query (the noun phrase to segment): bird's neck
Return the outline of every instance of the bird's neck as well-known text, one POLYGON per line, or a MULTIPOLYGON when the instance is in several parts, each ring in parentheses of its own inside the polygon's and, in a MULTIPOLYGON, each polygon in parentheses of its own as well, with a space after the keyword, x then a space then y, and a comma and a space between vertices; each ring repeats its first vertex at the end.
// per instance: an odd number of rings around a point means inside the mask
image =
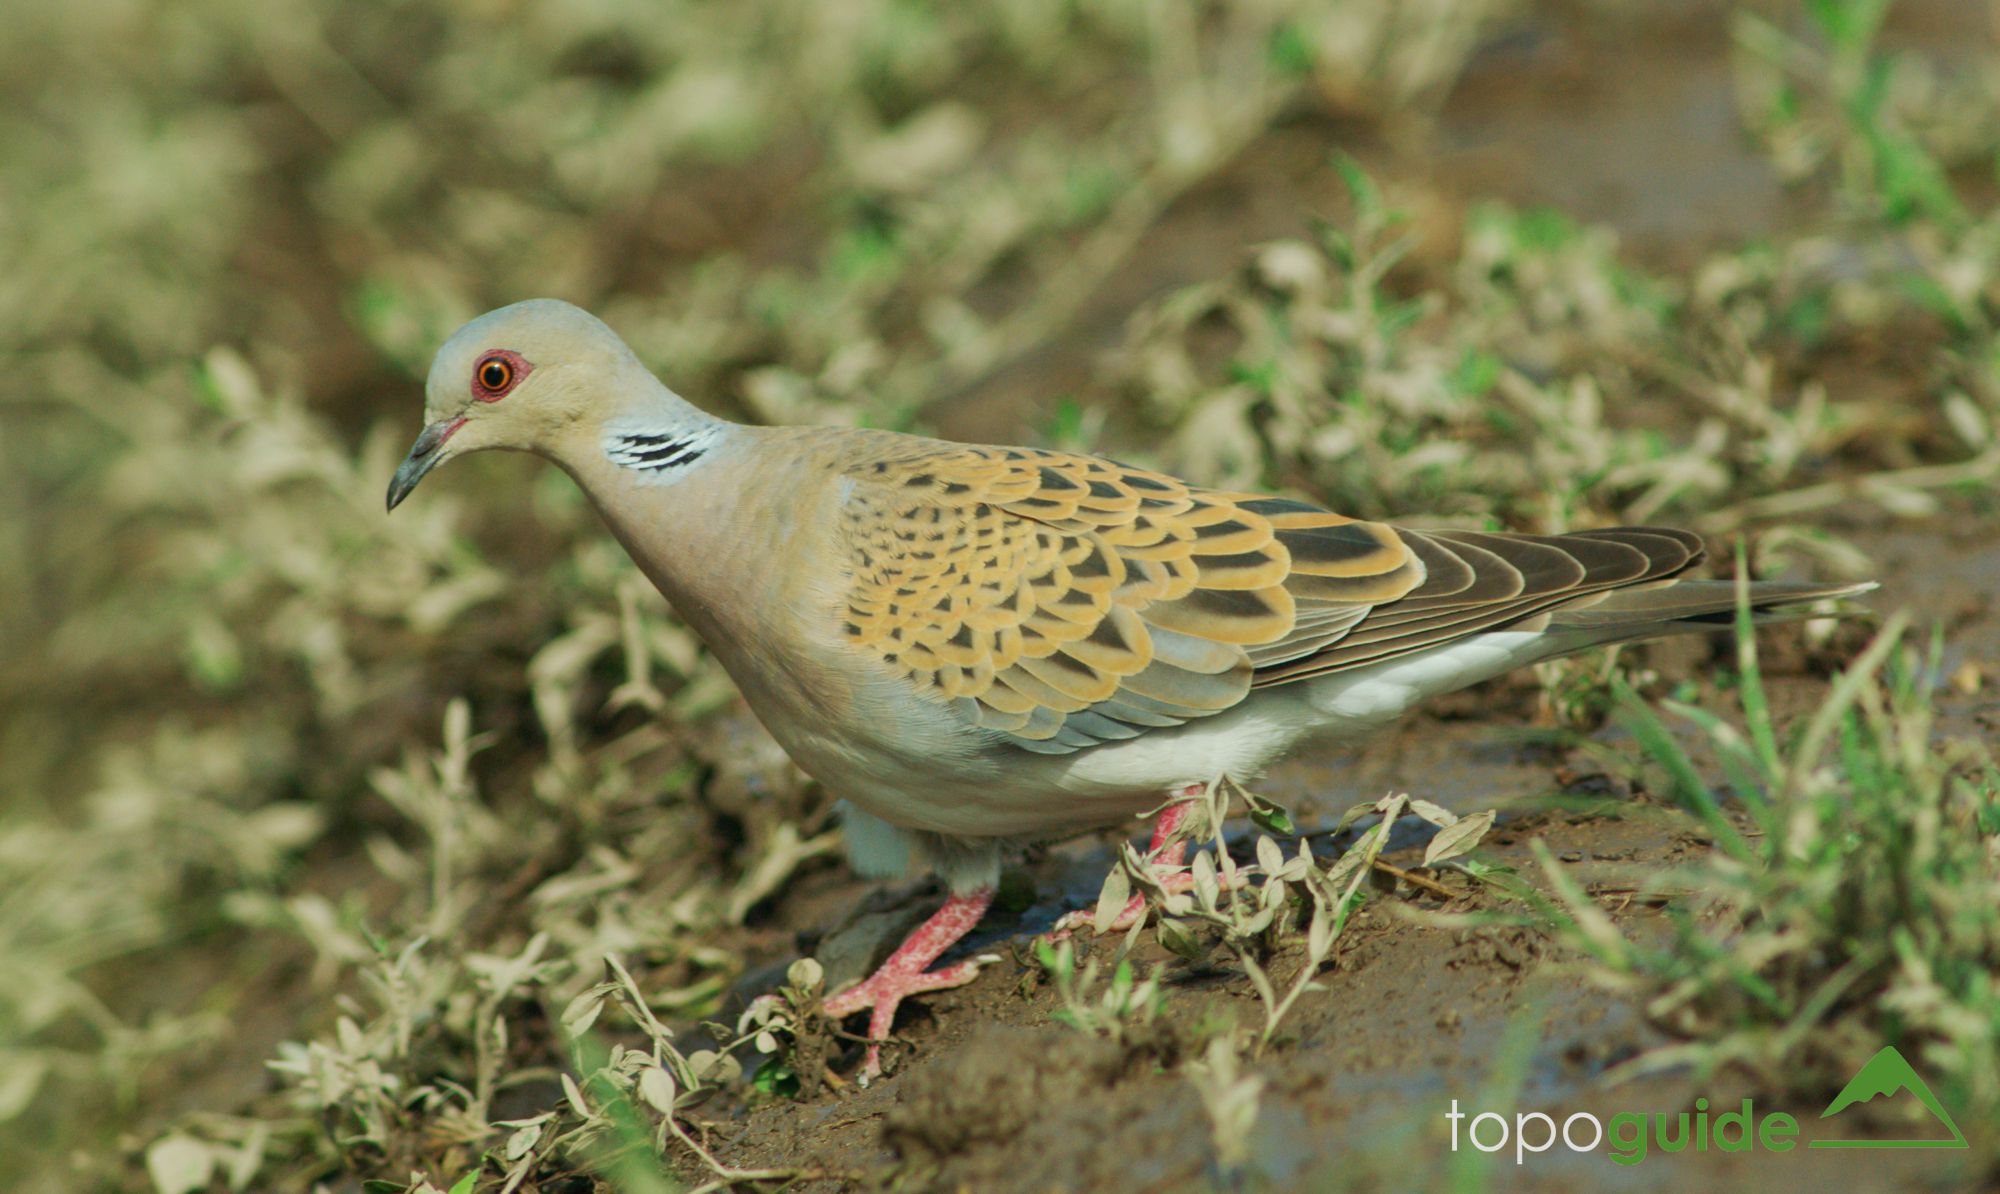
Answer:
POLYGON ((721 420, 679 404, 683 408, 627 409, 571 436, 551 456, 569 473, 595 505, 613 535, 682 616, 710 644, 731 639, 771 581, 754 565, 767 556, 759 548, 769 531, 769 519, 759 515, 764 489, 757 469, 745 458, 760 430, 721 420))

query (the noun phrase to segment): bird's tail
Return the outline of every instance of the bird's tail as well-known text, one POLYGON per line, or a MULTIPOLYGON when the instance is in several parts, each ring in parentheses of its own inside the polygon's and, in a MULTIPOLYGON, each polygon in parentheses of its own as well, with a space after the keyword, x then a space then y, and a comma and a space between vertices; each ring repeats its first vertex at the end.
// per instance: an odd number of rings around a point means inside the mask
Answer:
MULTIPOLYGON (((1739 584, 1728 580, 1675 580, 1659 586, 1613 590, 1592 603, 1550 611, 1548 629, 1552 633, 1575 632, 1594 645, 1725 629, 1733 623, 1739 599, 1739 584)), ((1857 612, 1850 608, 1824 609, 1820 603, 1856 596, 1878 588, 1877 582, 1839 583, 1764 581, 1745 585, 1753 621, 1758 625, 1857 612)))

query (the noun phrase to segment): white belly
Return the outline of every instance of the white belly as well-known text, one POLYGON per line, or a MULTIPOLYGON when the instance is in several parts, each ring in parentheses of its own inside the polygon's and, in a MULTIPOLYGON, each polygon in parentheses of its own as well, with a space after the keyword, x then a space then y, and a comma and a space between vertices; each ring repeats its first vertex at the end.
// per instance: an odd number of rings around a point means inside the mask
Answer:
POLYGON ((1165 793, 1227 773, 1240 778, 1255 776, 1301 741, 1354 742, 1407 712, 1424 699, 1477 682, 1558 652, 1549 635, 1530 632, 1493 632, 1468 638, 1440 650, 1294 684, 1254 690, 1241 705, 1218 715, 1061 755, 1039 755, 996 744, 969 756, 935 749, 891 758, 846 759, 842 777, 820 776, 840 794, 891 825, 957 837, 1034 838, 1118 823, 1158 805, 1165 793))

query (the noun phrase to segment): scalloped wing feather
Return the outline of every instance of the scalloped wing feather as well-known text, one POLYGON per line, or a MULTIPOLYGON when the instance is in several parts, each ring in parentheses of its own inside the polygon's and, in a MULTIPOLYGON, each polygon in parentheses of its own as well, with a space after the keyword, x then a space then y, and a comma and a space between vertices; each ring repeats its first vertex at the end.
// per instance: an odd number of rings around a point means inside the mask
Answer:
POLYGON ((1496 628, 1541 627, 1553 611, 1586 608, 1616 591, 1668 584, 1703 556, 1698 536, 1661 528, 1623 528, 1550 536, 1451 531, 1415 532, 1347 518, 1290 498, 1204 490, 1163 474, 1088 456, 870 435, 870 451, 847 455, 843 531, 853 566, 843 629, 851 646, 873 653, 921 693, 952 704, 970 722, 1032 752, 1066 753, 1222 712, 1261 688, 1391 660, 1496 628))
POLYGON ((841 515, 853 570, 842 628, 851 645, 874 653, 921 692, 954 704, 970 721, 1032 751, 1065 752, 1214 714, 1240 703, 1257 680, 1257 669, 1311 656, 1349 632, 1375 606, 1408 593, 1423 580, 1423 567, 1391 527, 1354 521, 1290 499, 1202 490, 1170 476, 1087 456, 884 437, 874 458, 846 462, 851 486, 841 515))

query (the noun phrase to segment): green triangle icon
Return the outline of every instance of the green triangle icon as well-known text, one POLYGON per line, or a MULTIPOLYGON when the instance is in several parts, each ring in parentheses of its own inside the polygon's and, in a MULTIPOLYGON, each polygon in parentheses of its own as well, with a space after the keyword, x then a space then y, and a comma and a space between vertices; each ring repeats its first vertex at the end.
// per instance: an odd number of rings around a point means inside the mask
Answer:
POLYGON ((1809 1142, 1808 1148, 1967 1148, 1967 1141, 1953 1119, 1923 1080, 1894 1046, 1885 1046, 1867 1061, 1821 1113, 1821 1120, 1831 1118, 1855 1104, 1906 1091, 1918 1100, 1951 1134, 1951 1138, 1899 1139, 1816 1139, 1809 1142))

